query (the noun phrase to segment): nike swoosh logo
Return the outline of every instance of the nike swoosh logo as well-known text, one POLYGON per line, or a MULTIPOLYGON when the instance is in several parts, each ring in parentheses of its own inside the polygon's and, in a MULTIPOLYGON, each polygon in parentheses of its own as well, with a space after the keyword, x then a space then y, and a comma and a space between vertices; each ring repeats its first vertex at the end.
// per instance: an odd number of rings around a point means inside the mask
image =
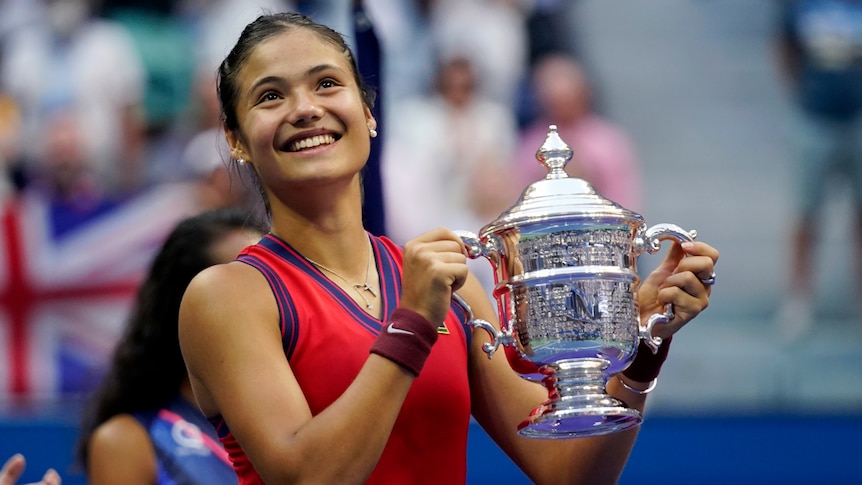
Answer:
POLYGON ((387 333, 392 334, 394 334, 415 335, 414 332, 397 328, 394 325, 394 323, 390 323, 387 327, 387 333))

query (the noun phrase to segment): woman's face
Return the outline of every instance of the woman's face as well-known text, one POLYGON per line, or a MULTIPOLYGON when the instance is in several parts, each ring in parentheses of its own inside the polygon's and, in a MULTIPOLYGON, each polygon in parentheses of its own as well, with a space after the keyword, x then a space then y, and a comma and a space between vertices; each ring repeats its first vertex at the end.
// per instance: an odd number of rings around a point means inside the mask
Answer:
POLYGON ((324 41, 313 32, 303 29, 296 29, 273 36, 256 47, 239 73, 238 80, 239 91, 237 103, 238 132, 227 132, 234 158, 241 157, 253 165, 268 191, 277 193, 281 187, 295 187, 299 184, 320 184, 342 178, 352 179, 364 166, 370 151, 369 128, 376 128, 376 122, 364 102, 347 56, 333 45, 324 41))

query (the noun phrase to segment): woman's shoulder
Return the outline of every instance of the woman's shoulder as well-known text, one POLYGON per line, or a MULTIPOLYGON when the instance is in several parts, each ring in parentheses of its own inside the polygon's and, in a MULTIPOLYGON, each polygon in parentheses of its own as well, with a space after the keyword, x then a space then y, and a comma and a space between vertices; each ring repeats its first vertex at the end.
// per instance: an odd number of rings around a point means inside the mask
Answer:
POLYGON ((197 274, 192 280, 185 291, 180 309, 180 330, 196 328, 207 333, 233 327, 232 322, 239 321, 250 321, 252 317, 265 316, 276 309, 268 283, 260 271, 242 262, 236 261, 209 267, 197 274), (226 325, 216 325, 221 321, 226 325))
POLYGON ((239 261, 234 261, 227 263, 214 265, 206 268, 196 275, 190 283, 186 293, 190 294, 199 293, 211 296, 216 296, 223 293, 236 294, 255 290, 257 284, 265 284, 259 272, 252 267, 239 261))
POLYGON ((89 473, 91 477, 102 477, 108 480, 95 480, 94 483, 144 483, 147 477, 153 477, 148 483, 152 483, 155 479, 157 472, 157 462, 148 431, 138 419, 129 414, 122 413, 112 417, 97 427, 92 436, 89 446, 89 473), (125 477, 134 477, 133 482, 121 482, 125 477))

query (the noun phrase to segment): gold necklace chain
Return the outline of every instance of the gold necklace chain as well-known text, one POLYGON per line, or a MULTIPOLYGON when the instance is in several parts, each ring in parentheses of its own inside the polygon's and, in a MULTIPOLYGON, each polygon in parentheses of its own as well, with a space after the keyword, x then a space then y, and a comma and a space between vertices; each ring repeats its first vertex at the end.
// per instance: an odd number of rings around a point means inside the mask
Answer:
POLYGON ((365 281, 362 283, 353 283, 337 272, 330 268, 307 257, 306 259, 321 270, 324 270, 334 275, 353 288, 363 301, 367 309, 374 309, 374 304, 368 300, 364 294, 365 291, 371 293, 372 297, 376 298, 377 296, 373 288, 368 284, 368 280, 373 252, 369 241, 369 249, 366 267, 365 281))

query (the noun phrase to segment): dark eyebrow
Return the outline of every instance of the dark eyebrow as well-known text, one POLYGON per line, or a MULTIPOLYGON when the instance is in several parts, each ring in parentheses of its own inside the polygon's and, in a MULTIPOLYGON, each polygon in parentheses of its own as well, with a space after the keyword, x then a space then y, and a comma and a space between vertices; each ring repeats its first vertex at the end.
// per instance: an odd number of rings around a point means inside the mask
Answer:
POLYGON ((324 64, 313 67, 307 73, 308 76, 314 75, 319 73, 323 71, 330 70, 330 69, 339 71, 344 73, 344 70, 337 65, 327 64, 324 64))
POLYGON ((258 80, 249 87, 248 92, 249 97, 253 93, 262 85, 269 83, 277 83, 282 80, 277 76, 267 76, 258 80))

